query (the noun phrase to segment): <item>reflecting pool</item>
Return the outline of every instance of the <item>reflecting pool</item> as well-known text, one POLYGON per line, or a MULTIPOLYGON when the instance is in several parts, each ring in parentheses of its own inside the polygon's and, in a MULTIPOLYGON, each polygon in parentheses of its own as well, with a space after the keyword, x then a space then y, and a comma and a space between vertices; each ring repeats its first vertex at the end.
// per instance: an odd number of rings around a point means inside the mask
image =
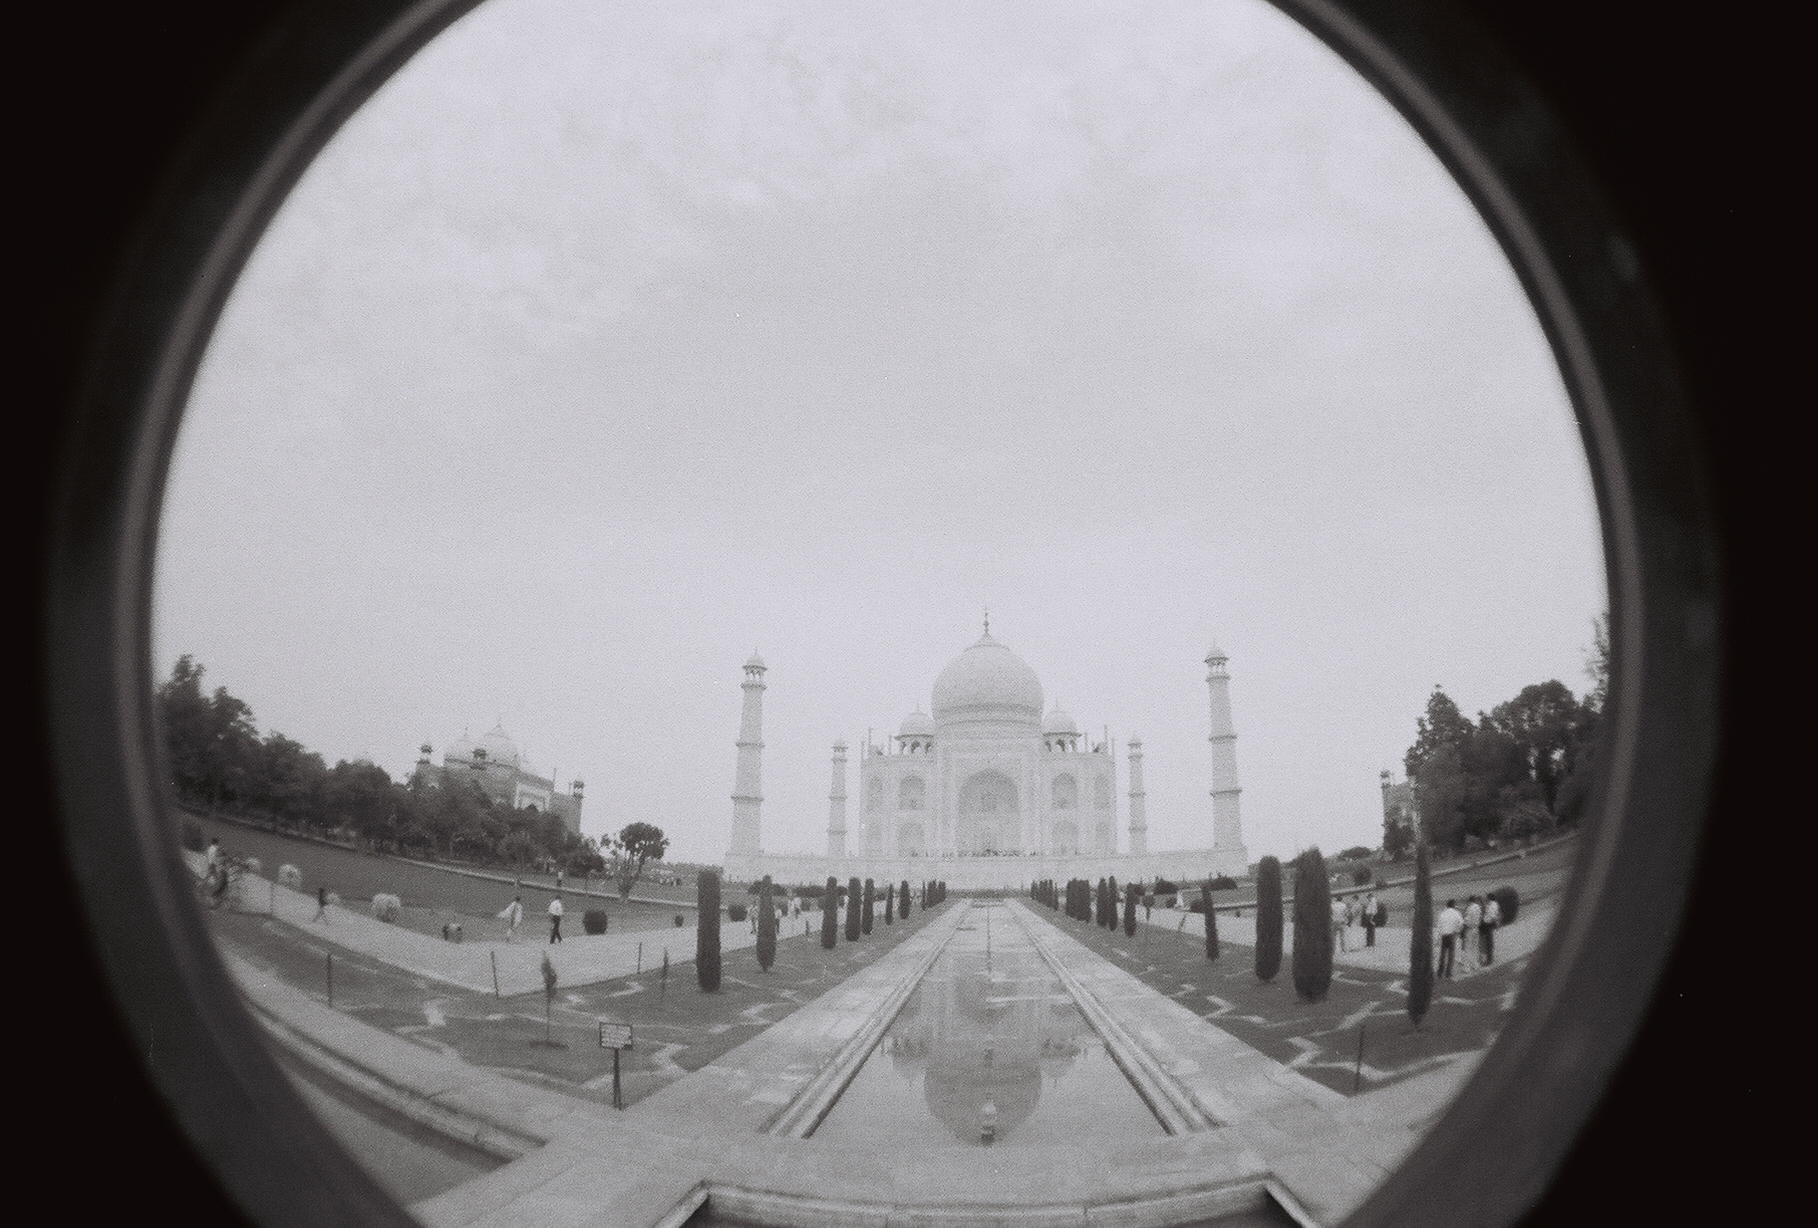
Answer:
POLYGON ((1007 908, 985 904, 974 908, 815 1133, 849 1143, 873 1142, 897 1147, 988 1144, 1016 1146, 1074 1143, 1093 1136, 1127 1138, 1142 1134, 1163 1135, 1162 1128, 1007 908))

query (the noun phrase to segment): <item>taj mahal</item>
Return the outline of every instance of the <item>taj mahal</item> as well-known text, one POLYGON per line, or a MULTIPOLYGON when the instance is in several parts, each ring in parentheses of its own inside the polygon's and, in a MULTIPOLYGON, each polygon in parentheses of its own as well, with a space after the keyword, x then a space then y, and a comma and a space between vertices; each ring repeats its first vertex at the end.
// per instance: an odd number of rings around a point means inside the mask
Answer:
POLYGON ((1044 713, 1044 690, 1034 670, 991 634, 987 618, 983 635, 942 670, 934 682, 927 713, 916 707, 888 744, 859 747, 856 804, 849 812, 847 743, 834 742, 825 855, 768 854, 763 850, 761 822, 762 710, 766 666, 755 653, 745 665, 731 836, 725 867, 728 880, 802 884, 855 877, 885 881, 939 879, 958 889, 1025 888, 1034 881, 1115 876, 1125 882, 1162 877, 1187 880, 1246 871, 1226 655, 1215 646, 1208 653, 1211 826, 1207 848, 1152 852, 1148 847, 1141 739, 1127 741, 1127 835, 1120 850, 1117 754, 1111 737, 1093 743, 1058 705, 1044 713))

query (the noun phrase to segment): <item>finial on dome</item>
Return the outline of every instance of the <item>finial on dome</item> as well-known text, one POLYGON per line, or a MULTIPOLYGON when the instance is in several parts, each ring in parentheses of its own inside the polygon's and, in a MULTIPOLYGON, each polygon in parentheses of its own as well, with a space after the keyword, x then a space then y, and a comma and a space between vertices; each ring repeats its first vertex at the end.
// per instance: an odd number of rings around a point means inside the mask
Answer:
POLYGON ((983 632, 987 637, 989 634, 989 617, 988 606, 984 607, 983 632))

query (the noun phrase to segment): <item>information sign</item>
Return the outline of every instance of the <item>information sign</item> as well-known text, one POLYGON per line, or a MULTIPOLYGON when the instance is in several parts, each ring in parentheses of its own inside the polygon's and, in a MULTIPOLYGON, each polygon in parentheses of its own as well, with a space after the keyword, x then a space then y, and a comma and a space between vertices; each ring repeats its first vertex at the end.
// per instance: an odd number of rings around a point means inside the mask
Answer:
POLYGON ((631 1024, 615 1022, 601 1019, 599 1023, 599 1044, 601 1048, 617 1050, 633 1048, 633 1029, 631 1024))

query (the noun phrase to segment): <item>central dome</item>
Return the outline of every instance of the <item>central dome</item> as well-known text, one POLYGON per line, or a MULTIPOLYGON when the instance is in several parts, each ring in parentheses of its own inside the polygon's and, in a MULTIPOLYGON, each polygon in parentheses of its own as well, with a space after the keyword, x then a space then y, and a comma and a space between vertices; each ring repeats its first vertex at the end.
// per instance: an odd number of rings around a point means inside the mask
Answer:
POLYGON ((931 706, 933 718, 938 724, 974 720, 1002 721, 1039 726, 1043 708, 1043 689, 1034 671, 1012 651, 987 633, 944 668, 934 683, 931 706))

